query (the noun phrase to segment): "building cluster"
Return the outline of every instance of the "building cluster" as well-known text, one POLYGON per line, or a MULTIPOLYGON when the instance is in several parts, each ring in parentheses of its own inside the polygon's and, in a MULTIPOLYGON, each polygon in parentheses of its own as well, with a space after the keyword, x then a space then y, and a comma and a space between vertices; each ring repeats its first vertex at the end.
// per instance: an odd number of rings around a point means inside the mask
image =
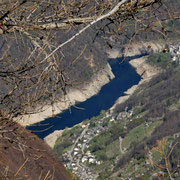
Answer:
POLYGON ((177 62, 179 65, 180 63, 180 43, 176 43, 178 44, 170 44, 168 48, 169 48, 169 51, 171 55, 172 59, 172 61, 177 62))
POLYGON ((128 107, 126 107, 124 112, 119 113, 117 117, 118 120, 119 118, 119 120, 131 117, 133 114, 133 110, 129 110, 128 112, 128 107))
POLYGON ((106 130, 106 129, 103 125, 104 118, 106 118, 106 116, 94 122, 95 126, 92 127, 91 128, 89 123, 85 125, 85 124, 82 125, 82 129, 83 127, 84 129, 80 135, 76 140, 73 145, 71 149, 63 154, 63 161, 65 165, 65 167, 72 170, 73 174, 75 174, 79 177, 84 180, 91 180, 95 179, 96 174, 92 174, 92 168, 88 167, 92 164, 99 165, 101 164, 101 161, 96 158, 88 149, 90 146, 90 141, 96 136, 100 134, 106 130))
POLYGON ((128 108, 125 108, 125 111, 118 114, 118 116, 114 116, 110 113, 106 112, 106 114, 101 118, 90 121, 90 123, 85 124, 81 125, 83 129, 83 130, 80 135, 76 136, 76 139, 74 140, 70 150, 67 151, 62 155, 64 164, 66 168, 72 170, 73 174, 75 174, 79 177, 84 180, 94 180, 97 175, 92 173, 95 172, 93 168, 97 165, 101 165, 102 162, 93 154, 87 149, 91 146, 91 140, 96 136, 108 130, 109 128, 107 124, 107 122, 112 122, 116 123, 117 120, 124 119, 128 120, 126 119, 133 120, 129 117, 133 116, 133 110, 128 110, 128 108))

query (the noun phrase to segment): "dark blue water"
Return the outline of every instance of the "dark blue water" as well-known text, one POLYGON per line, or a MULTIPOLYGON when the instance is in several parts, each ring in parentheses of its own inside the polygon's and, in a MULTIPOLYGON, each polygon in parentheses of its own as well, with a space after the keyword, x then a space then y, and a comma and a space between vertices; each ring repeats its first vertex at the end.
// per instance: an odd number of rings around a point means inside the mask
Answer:
POLYGON ((127 60, 120 64, 119 62, 123 59, 112 59, 114 60, 109 60, 112 70, 115 76, 115 78, 108 83, 109 84, 104 85, 99 93, 84 102, 78 104, 77 106, 83 108, 84 108, 84 110, 76 109, 78 108, 71 107, 71 114, 69 110, 67 110, 62 113, 57 116, 59 117, 52 118, 48 118, 40 123, 43 124, 49 124, 47 125, 41 125, 35 124, 37 125, 30 126, 27 128, 33 131, 39 131, 44 130, 47 128, 51 127, 51 128, 45 131, 41 132, 35 132, 35 134, 39 136, 41 138, 43 138, 51 133, 56 130, 60 130, 65 128, 67 127, 71 127, 81 122, 86 119, 90 119, 91 117, 96 116, 100 114, 101 110, 106 110, 113 106, 115 102, 119 97, 124 95, 124 93, 123 92, 139 82, 141 78, 136 72, 134 68, 129 64, 127 60))

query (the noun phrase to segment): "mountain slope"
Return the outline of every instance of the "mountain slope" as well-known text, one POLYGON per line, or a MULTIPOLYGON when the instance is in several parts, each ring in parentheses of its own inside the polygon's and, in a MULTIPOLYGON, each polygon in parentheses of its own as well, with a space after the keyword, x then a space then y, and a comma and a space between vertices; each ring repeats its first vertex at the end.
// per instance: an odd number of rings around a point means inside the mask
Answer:
POLYGON ((6 128, 0 130, 1 134, 0 135, 0 179, 20 179, 24 180, 28 179, 33 180, 39 179, 40 180, 50 179, 63 180, 68 180, 72 179, 71 175, 68 173, 62 164, 57 158, 55 154, 54 154, 49 146, 43 141, 33 134, 22 127, 15 123, 10 123, 6 120, 6 128))
POLYGON ((70 150, 72 150, 72 156, 74 159, 78 159, 79 166, 84 167, 91 172, 93 176, 103 180, 105 179, 122 180, 130 178, 135 179, 141 178, 147 180, 154 178, 154 173, 156 179, 159 174, 164 178, 168 179, 171 172, 174 179, 178 179, 179 175, 179 160, 180 138, 179 140, 180 127, 180 66, 168 58, 170 54, 166 51, 150 55, 147 61, 163 68, 162 72, 148 82, 142 84, 129 99, 125 102, 116 106, 114 112, 108 111, 104 111, 98 116, 85 121, 83 123, 88 129, 84 136, 74 145, 75 140, 82 135, 84 131, 80 124, 70 129, 71 130, 66 129, 59 138, 56 143, 54 150, 58 153, 59 157, 63 160, 67 167, 76 171, 76 166, 73 168, 69 154, 70 150))

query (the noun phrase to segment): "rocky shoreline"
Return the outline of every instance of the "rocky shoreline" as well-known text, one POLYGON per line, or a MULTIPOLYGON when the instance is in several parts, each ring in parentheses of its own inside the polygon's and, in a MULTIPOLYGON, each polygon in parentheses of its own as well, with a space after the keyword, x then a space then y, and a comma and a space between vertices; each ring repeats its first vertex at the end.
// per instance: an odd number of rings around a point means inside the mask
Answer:
MULTIPOLYGON (((141 75, 142 78, 138 84, 131 87, 131 88, 124 92, 127 95, 119 97, 117 101, 115 103, 110 109, 111 113, 112 112, 116 105, 125 102, 142 83, 149 81, 152 77, 156 75, 162 70, 154 66, 150 65, 146 62, 146 58, 148 57, 143 57, 141 58, 134 59, 129 62, 136 70, 139 75, 141 75)), ((47 136, 45 138, 46 143, 52 148, 53 148, 58 137, 62 135, 63 130, 57 130, 47 136)))
MULTIPOLYGON (((134 59, 129 62, 136 70, 138 74, 142 77, 141 81, 136 85, 132 86, 131 88, 124 92, 127 95, 119 97, 117 101, 115 103, 110 109, 111 112, 115 107, 118 104, 125 102, 141 84, 145 82, 150 80, 150 79, 161 71, 160 69, 147 63, 146 60, 147 57, 142 57, 140 58, 134 59)), ((161 51, 163 47, 164 49, 164 44, 159 42, 158 43, 152 42, 145 42, 147 43, 136 44, 132 44, 127 46, 124 51, 124 55, 127 56, 135 56, 140 54, 143 52, 150 52, 148 51, 156 52, 161 51), (147 48, 148 46, 152 48, 148 49, 147 48)), ((53 148, 58 137, 62 135, 63 130, 57 130, 47 136, 45 138, 46 143, 52 148, 53 148)), ((114 50, 107 51, 108 57, 109 58, 117 58, 122 56, 122 55, 119 49, 112 49, 114 50)))
MULTIPOLYGON (((108 83, 110 80, 114 78, 114 74, 112 73, 111 68, 109 64, 107 64, 107 66, 102 70, 95 75, 92 81, 84 85, 82 88, 78 89, 69 89, 69 91, 63 102, 56 103, 54 107, 53 112, 55 115, 61 113, 61 112, 77 102, 82 102, 95 95, 100 91, 101 87, 108 83)), ((150 65, 146 62, 145 61, 146 57, 141 57, 143 58, 138 58, 130 61, 130 64, 135 68, 137 72, 142 78, 142 79, 138 84, 133 86, 125 92, 126 96, 119 97, 115 104, 109 110, 113 110, 116 105, 117 104, 125 102, 130 96, 139 86, 141 84, 149 80, 155 75, 160 72, 160 69, 151 65, 150 65)), ((124 56, 135 56, 144 52, 151 51, 156 52, 160 51, 163 47, 162 43, 147 42, 149 43, 135 44, 127 45, 125 48, 124 52, 124 56), (148 50, 147 48, 148 46, 152 47, 148 50)), ((52 116, 52 106, 50 105, 46 105, 43 110, 42 112, 35 114, 22 116, 21 118, 17 120, 22 126, 26 126, 42 121, 47 118, 52 116)), ((56 130, 51 134, 45 137, 45 140, 48 145, 53 148, 54 145, 58 137, 62 134, 63 130, 56 130)), ((119 49, 114 49, 112 50, 107 52, 109 58, 117 58, 122 56, 122 54, 119 49)))
POLYGON ((130 44, 127 44, 124 48, 124 50, 122 50, 119 48, 107 50, 108 58, 118 58, 123 56, 126 57, 131 57, 146 53, 148 53, 148 54, 153 52, 154 53, 161 51, 164 47, 165 49, 165 43, 160 41, 156 42, 158 41, 153 41, 149 42, 138 42, 130 44))
POLYGON ((161 72, 161 69, 151 65, 146 62, 146 58, 148 57, 143 57, 135 59, 134 59, 129 62, 136 70, 136 71, 141 77, 142 78, 137 85, 132 86, 131 88, 124 92, 127 95, 119 97, 117 101, 115 103, 110 109, 110 111, 113 111, 116 105, 119 104, 120 104, 126 101, 136 90, 141 84, 146 82, 150 80, 150 79, 156 75, 161 72))
POLYGON ((78 87, 78 89, 72 88, 74 89, 68 89, 68 91, 67 95, 63 97, 63 101, 57 103, 52 106, 51 104, 44 106, 41 112, 28 115, 24 115, 20 117, 17 119, 16 120, 20 125, 24 126, 28 126, 35 123, 45 120, 47 118, 52 116, 52 113, 55 114, 55 115, 60 113, 66 109, 68 109, 70 106, 75 105, 76 102, 82 102, 97 94, 100 91, 101 87, 108 83, 110 80, 114 78, 114 74, 112 72, 111 68, 109 64, 107 64, 104 69, 101 70, 94 76, 93 80, 87 83, 82 85, 82 87, 78 87))

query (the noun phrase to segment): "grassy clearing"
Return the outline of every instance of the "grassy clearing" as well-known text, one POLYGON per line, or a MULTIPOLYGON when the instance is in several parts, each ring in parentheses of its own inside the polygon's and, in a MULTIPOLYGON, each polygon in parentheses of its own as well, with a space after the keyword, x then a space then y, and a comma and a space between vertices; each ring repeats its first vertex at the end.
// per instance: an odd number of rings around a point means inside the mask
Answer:
POLYGON ((175 111, 179 109, 180 109, 180 98, 179 98, 176 103, 172 104, 169 108, 170 111, 175 111))
POLYGON ((151 134, 155 128, 155 127, 159 126, 162 122, 163 121, 156 121, 152 123, 147 126, 144 124, 142 124, 135 128, 130 131, 124 139, 122 143, 122 147, 128 149, 130 146, 132 142, 139 142, 145 138, 146 137, 150 137, 151 134))
POLYGON ((112 158, 113 158, 120 154, 119 139, 115 140, 117 141, 114 141, 106 147, 106 154, 109 159, 112 158))

